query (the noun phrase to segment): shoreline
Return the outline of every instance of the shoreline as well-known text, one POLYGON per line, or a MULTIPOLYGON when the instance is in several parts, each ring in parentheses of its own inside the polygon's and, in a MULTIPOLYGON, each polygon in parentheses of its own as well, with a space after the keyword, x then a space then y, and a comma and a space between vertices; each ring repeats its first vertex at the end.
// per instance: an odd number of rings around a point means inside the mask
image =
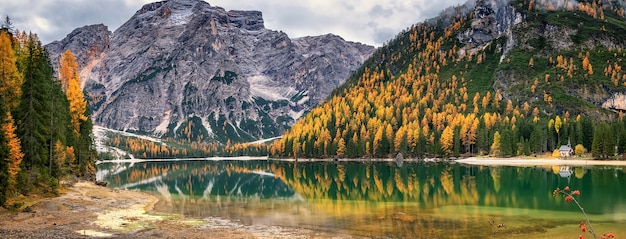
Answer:
MULTIPOLYGON (((427 158, 423 159, 415 158, 405 158, 402 162, 445 162, 466 164, 471 165, 500 166, 534 166, 557 165, 584 166, 626 166, 626 161, 622 160, 597 160, 586 158, 578 158, 574 157, 566 159, 562 159, 543 157, 511 157, 509 158, 478 156, 463 158, 427 158)), ((335 159, 331 158, 322 159, 314 158, 300 158, 296 159, 290 158, 270 158, 266 156, 240 156, 238 157, 220 157, 198 158, 153 159, 129 159, 101 160, 96 162, 96 164, 109 163, 135 163, 150 162, 205 161, 266 161, 289 162, 385 162, 396 162, 396 158, 339 158, 335 159)))
POLYGON ((486 157, 468 157, 470 158, 458 159, 454 162, 471 165, 498 166, 562 166, 560 165, 567 166, 626 166, 626 161, 614 160, 597 160, 581 158, 582 159, 561 159, 540 157, 534 158, 530 158, 514 157, 510 158, 486 157))
POLYGON ((49 198, 24 198, 25 204, 18 210, 8 210, 0 207, 0 238, 91 238, 95 237, 114 238, 283 238, 352 238, 351 236, 331 234, 294 227, 247 225, 238 222, 215 217, 203 218, 193 218, 178 214, 167 214, 156 212, 153 206, 158 202, 158 198, 145 192, 108 188, 95 185, 94 182, 81 181, 62 189, 61 196, 49 198))

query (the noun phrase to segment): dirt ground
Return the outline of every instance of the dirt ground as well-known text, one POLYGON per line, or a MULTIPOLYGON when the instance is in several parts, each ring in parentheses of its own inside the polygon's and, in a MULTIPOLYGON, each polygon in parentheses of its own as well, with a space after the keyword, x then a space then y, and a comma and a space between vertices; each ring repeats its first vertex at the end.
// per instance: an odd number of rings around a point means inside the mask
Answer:
POLYGON ((8 210, 0 207, 0 238, 229 238, 233 239, 238 238, 351 238, 350 236, 325 234, 304 229, 269 226, 248 226, 218 218, 198 219, 185 218, 180 215, 167 215, 155 213, 152 209, 158 199, 151 195, 135 191, 112 189, 95 185, 93 182, 79 182, 66 188, 61 196, 52 198, 34 199, 29 202, 20 210, 8 210), (30 205, 29 213, 22 209, 30 205))

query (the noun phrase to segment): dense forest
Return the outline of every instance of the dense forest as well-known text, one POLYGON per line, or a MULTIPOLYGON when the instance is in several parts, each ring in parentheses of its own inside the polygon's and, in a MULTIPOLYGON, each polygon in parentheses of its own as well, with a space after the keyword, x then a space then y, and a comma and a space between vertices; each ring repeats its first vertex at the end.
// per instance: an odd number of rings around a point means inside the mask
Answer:
MULTIPOLYGON (((359 157, 392 157, 399 153, 409 157, 439 157, 485 155, 504 157, 541 154, 558 154, 557 148, 569 143, 577 155, 589 153, 596 158, 613 158, 626 152, 626 125, 619 110, 606 109, 591 103, 583 98, 594 98, 599 85, 613 92, 623 92, 626 87, 626 74, 623 70, 625 53, 621 48, 625 43, 622 36, 626 27, 623 7, 610 1, 580 1, 577 5, 567 1, 528 1, 520 0, 511 2, 515 9, 526 16, 526 23, 516 28, 516 32, 532 32, 547 25, 565 28, 581 28, 572 37, 574 46, 567 50, 552 49, 545 37, 518 39, 519 45, 505 54, 501 47, 507 41, 506 37, 499 38, 473 54, 461 53, 463 46, 456 36, 471 26, 474 12, 460 6, 444 10, 442 16, 408 28, 382 47, 323 104, 305 115, 283 138, 268 146, 264 144, 198 143, 191 136, 186 140, 165 139, 165 143, 124 136, 111 136, 106 144, 122 149, 139 158, 166 158, 259 155, 296 158, 359 157), (588 44, 598 39, 614 39, 614 48, 588 44)), ((187 125, 182 132, 193 132, 193 125, 187 125)))
POLYGON ((60 68, 57 75, 52 66, 48 55, 36 34, 14 30, 8 16, 0 28, 0 126, 0 199, 0 205, 20 207, 19 198, 33 193, 44 194, 57 194, 60 182, 72 176, 86 176, 95 175, 94 163, 97 155, 91 138, 92 126, 90 115, 80 84, 78 65, 72 53, 68 51, 64 53, 60 61, 60 68))
POLYGON ((595 92, 601 86, 615 92, 626 90, 626 73, 622 70, 626 53, 622 49, 625 29, 624 10, 619 4, 608 1, 580 1, 577 6, 568 1, 535 1, 520 0, 509 3, 526 16, 525 22, 513 29, 518 36, 545 26, 564 29, 579 28, 572 36, 574 46, 566 50, 552 49, 546 38, 533 36, 517 39, 520 43, 505 54, 506 36, 495 40, 474 52, 459 53, 464 46, 456 36, 471 26, 474 12, 460 7, 448 9, 445 16, 412 26, 382 47, 323 104, 314 109, 294 125, 281 140, 275 141, 269 150, 273 157, 391 157, 398 153, 415 157, 441 157, 479 155, 509 156, 552 153, 562 145, 570 144, 578 153, 591 152, 595 158, 609 158, 626 152, 626 123, 618 110, 610 110, 591 103, 583 98, 593 98, 578 92, 595 92), (612 48, 595 43, 597 39, 613 40, 612 48))

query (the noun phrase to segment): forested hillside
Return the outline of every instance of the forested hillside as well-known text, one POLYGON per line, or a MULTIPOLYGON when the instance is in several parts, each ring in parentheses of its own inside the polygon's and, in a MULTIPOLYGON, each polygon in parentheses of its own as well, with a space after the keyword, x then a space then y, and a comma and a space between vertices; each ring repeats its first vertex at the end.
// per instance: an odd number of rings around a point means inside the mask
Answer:
POLYGON ((14 202, 10 206, 19 207, 18 198, 34 193, 58 193, 59 182, 69 176, 95 175, 93 164, 96 158, 96 153, 92 146, 91 132, 92 128, 90 113, 80 87, 80 82, 76 60, 70 51, 65 52, 60 62, 61 67, 59 76, 55 76, 47 53, 36 34, 22 32, 13 29, 8 16, 0 28, 0 122, 1 126, 0 131, 0 205, 5 206, 9 202, 14 202))
POLYGON ((626 152, 626 126, 622 118, 624 99, 626 92, 626 73, 622 70, 626 53, 622 49, 626 44, 626 25, 623 6, 617 1, 543 1, 525 0, 511 1, 480 0, 445 10, 440 17, 412 26, 382 47, 341 87, 322 105, 314 109, 294 125, 284 137, 272 145, 270 154, 276 157, 330 157, 336 155, 344 157, 389 157, 398 153, 418 157, 473 155, 515 156, 550 152, 569 142, 578 154, 590 150, 596 158, 605 158, 626 152))

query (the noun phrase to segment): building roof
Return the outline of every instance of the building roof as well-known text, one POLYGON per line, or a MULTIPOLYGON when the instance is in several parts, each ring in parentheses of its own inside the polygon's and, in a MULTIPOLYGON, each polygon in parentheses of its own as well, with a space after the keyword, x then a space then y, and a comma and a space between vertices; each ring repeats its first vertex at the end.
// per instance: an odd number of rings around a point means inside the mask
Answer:
POLYGON ((559 149, 559 151, 569 151, 573 149, 569 146, 567 145, 561 145, 559 149))

